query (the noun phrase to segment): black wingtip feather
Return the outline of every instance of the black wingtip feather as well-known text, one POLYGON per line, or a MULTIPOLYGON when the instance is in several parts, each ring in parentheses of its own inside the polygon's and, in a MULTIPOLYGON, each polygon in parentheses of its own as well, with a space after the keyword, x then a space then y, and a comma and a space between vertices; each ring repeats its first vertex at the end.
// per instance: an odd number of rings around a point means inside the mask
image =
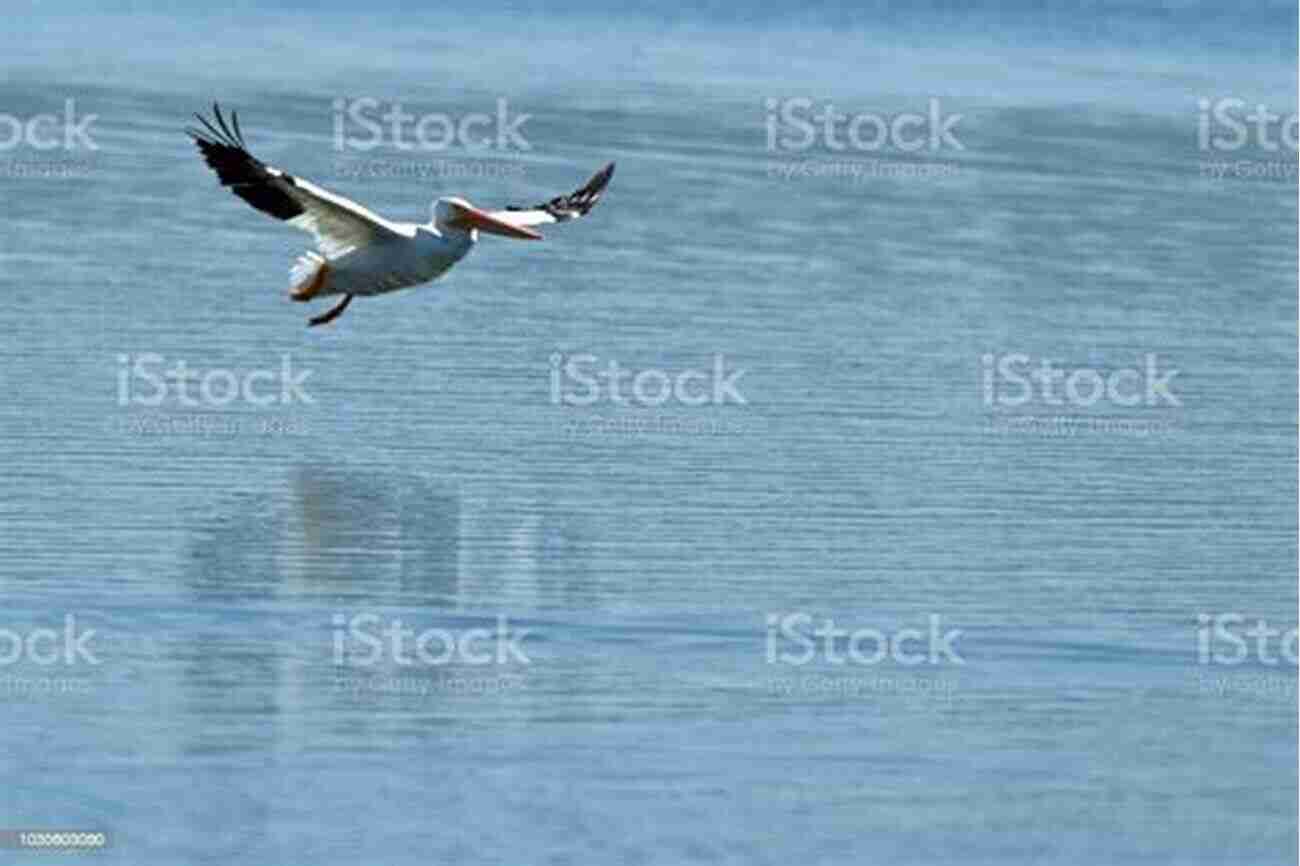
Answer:
POLYGON ((208 132, 213 142, 230 147, 238 147, 238 145, 230 141, 206 118, 196 112, 195 116, 208 132))
POLYGON ((589 178, 585 184, 570 194, 558 196, 546 202, 531 207, 509 206, 505 209, 512 211, 543 210, 550 214, 558 221, 565 221, 586 215, 598 202, 614 173, 615 163, 609 162, 589 178))
POLYGON ((207 132, 192 126, 185 130, 194 140, 206 163, 217 175, 221 184, 255 208, 282 220, 289 220, 304 213, 304 209, 283 186, 294 184, 290 177, 270 170, 247 151, 237 119, 237 113, 232 112, 228 124, 218 104, 214 102, 213 109, 215 124, 200 114, 194 114, 207 132))
POLYGON ((213 110, 217 123, 220 127, 228 142, 236 143, 234 138, 229 128, 218 104, 214 102, 213 110))

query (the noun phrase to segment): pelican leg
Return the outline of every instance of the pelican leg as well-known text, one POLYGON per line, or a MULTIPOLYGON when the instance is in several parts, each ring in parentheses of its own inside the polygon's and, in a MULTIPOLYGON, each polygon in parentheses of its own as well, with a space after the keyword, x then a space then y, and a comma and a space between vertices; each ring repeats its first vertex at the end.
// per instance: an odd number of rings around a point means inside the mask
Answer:
POLYGON ((342 301, 324 313, 311 318, 308 322, 308 326, 311 327, 327 324, 340 316, 351 302, 354 296, 351 294, 346 294, 342 301))

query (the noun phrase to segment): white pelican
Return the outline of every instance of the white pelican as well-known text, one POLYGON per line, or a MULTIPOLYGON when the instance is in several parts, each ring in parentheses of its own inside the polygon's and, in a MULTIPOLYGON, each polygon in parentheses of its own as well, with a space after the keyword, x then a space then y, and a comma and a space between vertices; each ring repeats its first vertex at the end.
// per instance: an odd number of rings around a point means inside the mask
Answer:
POLYGON ((314 235, 318 250, 304 252, 291 269, 290 296, 295 302, 342 294, 344 299, 328 311, 309 320, 309 326, 323 325, 339 317, 356 295, 376 295, 425 283, 444 274, 473 248, 479 231, 520 239, 542 239, 532 226, 568 221, 583 216, 596 204, 613 175, 614 163, 607 164, 576 191, 535 206, 485 212, 459 197, 437 198, 429 224, 393 222, 344 197, 261 162, 248 152, 234 111, 228 126, 218 105, 214 104, 215 124, 196 114, 204 129, 186 129, 223 186, 259 210, 314 235))

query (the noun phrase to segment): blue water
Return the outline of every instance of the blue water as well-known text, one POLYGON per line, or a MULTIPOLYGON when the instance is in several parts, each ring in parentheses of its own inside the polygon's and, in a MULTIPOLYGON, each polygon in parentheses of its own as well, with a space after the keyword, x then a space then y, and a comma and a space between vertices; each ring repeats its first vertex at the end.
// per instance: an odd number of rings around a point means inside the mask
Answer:
MULTIPOLYGON (((0 149, 6 225, 0 236, 0 469, 0 713, 0 830, 102 829, 110 842, 95 862, 131 864, 679 863, 1296 864, 1296 151, 1252 136, 1237 150, 1200 147, 1198 100, 1239 99, 1284 117, 1296 111, 1294 6, 996 4, 728 6, 615 16, 580 5, 443 11, 416 4, 329 7, 179 4, 165 15, 129 4, 32 4, 1 33, 0 111, 23 122, 73 105, 97 147, 0 149), (441 283, 354 304, 332 328, 305 329, 309 309, 286 299, 288 264, 311 242, 222 191, 179 130, 215 99, 237 108, 253 153, 397 219, 424 220, 436 195, 459 194, 488 206, 534 202, 573 188, 607 159, 619 163, 609 194, 585 221, 547 228, 543 244, 488 238, 441 283), (419 151, 337 148, 335 101, 367 98, 458 119, 507 101, 531 147, 419 151), (958 147, 866 151, 769 147, 770 105, 797 98, 852 114, 955 113, 958 147), (1142 400, 1011 404, 984 356, 1120 377, 1175 370, 1167 398, 1137 385, 1142 400), (689 373, 708 403, 572 405, 585 389, 562 365, 591 374, 613 360, 648 386, 689 373), (443 641, 505 628, 520 654, 484 638, 489 654, 443 652, 443 641), (167 370, 180 361, 211 387, 186 406, 167 370), (424 655, 380 643, 389 626, 427 636, 424 655), (226 373, 275 401, 223 400, 226 373), (147 405, 157 386, 131 368, 162 374, 167 399, 147 405), (930 629, 950 633, 952 653, 931 652, 930 629), (902 653, 876 652, 877 636, 905 638, 902 653), (286 363, 306 396, 280 390, 286 363)), ((83 857, 0 850, 0 863, 85 862, 83 857)))

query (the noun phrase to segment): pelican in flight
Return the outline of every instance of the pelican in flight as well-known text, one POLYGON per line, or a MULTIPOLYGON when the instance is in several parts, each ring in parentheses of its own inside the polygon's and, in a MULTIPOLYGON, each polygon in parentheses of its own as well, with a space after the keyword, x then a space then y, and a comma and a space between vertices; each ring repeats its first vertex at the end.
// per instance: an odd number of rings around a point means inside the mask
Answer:
POLYGON ((191 127, 186 130, 223 186, 259 210, 314 235, 317 248, 300 255, 290 272, 290 298, 303 303, 319 297, 342 295, 342 300, 324 313, 309 319, 309 326, 323 325, 339 317, 356 295, 375 295, 415 286, 438 278, 469 253, 481 232, 519 239, 541 240, 535 226, 569 221, 586 215, 597 202, 613 175, 614 163, 607 164, 577 190, 531 207, 509 207, 503 210, 483 210, 458 197, 442 197, 434 203, 431 222, 420 224, 389 221, 347 198, 259 161, 248 152, 235 111, 228 122, 216 103, 213 122, 196 113, 202 129, 191 127))

